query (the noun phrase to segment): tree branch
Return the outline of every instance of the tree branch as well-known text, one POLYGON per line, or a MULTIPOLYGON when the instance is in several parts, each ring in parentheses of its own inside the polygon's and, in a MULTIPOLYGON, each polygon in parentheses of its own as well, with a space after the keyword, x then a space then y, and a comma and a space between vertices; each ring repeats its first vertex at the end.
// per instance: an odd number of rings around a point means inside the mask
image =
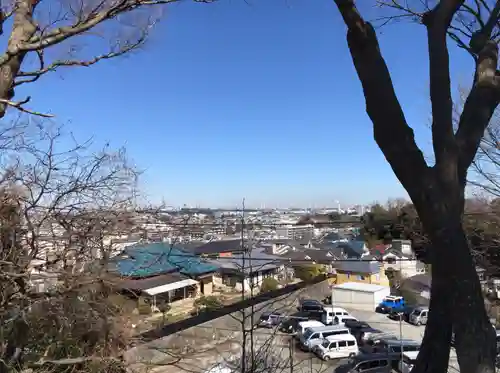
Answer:
POLYGON ((420 187, 428 183, 429 170, 422 153, 415 142, 413 130, 408 125, 394 89, 388 68, 381 54, 375 32, 371 24, 365 22, 357 10, 353 0, 334 0, 348 29, 347 38, 348 44, 358 76, 361 81, 366 102, 366 110, 373 123, 375 140, 395 173, 414 201, 416 199, 420 200, 422 191, 426 189, 420 187))
POLYGON ((498 61, 498 46, 496 42, 491 39, 493 28, 498 22, 500 15, 500 1, 496 1, 495 6, 491 12, 489 18, 484 27, 473 35, 470 42, 471 48, 478 53, 473 86, 464 104, 463 110, 459 122, 457 132, 455 136, 460 152, 459 158, 458 171, 461 182, 465 184, 467 170, 472 163, 485 131, 500 100, 500 77, 497 69, 498 61))
POLYGON ((15 82, 14 86, 18 86, 26 83, 30 83, 34 82, 47 73, 52 72, 61 67, 73 67, 77 66, 84 67, 89 67, 101 61, 118 57, 126 54, 143 45, 147 38, 148 34, 148 30, 144 30, 140 38, 135 41, 124 46, 118 46, 118 48, 107 53, 96 56, 94 58, 87 60, 57 60, 46 66, 45 65, 42 52, 38 52, 40 64, 40 68, 38 70, 27 72, 20 72, 16 77, 31 77, 28 79, 19 80, 15 82))
POLYGON ((461 182, 465 184, 467 170, 471 164, 475 156, 481 140, 488 125, 499 102, 500 79, 496 70, 498 55, 498 47, 495 42, 490 41, 479 56, 476 71, 475 82, 464 104, 464 107, 459 122, 456 138, 460 153, 458 171, 461 182))
MULTIPOLYGON (((448 29, 454 16, 464 2, 464 0, 441 0, 437 6, 423 16, 422 20, 427 29, 427 35, 429 54, 430 90, 430 95, 433 121, 432 126, 433 144, 436 162, 436 167, 441 168, 445 165, 456 164, 458 153, 453 130, 453 104, 451 92, 451 83, 449 61, 449 56, 447 44, 447 35, 448 29), (452 163, 448 162, 451 159, 452 163)), ((454 169, 442 170, 446 172, 451 171, 454 173, 450 177, 454 178, 456 174, 454 169)))
POLYGON ((9 106, 15 108, 20 111, 25 113, 42 117, 46 118, 50 118, 54 116, 53 115, 45 113, 35 111, 25 108, 23 105, 27 103, 32 99, 29 95, 27 98, 21 101, 13 101, 5 99, 0 98, 0 103, 6 106, 9 106))

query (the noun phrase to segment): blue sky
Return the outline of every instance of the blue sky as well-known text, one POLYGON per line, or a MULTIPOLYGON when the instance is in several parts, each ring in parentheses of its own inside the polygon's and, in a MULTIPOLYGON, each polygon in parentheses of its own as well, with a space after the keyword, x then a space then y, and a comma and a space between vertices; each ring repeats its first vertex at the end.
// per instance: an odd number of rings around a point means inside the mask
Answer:
MULTIPOLYGON (((373 140, 371 124, 365 112, 364 100, 345 41, 345 28, 332 1, 280 0, 222 0, 210 5, 187 2, 167 6, 165 18, 155 30, 148 44, 138 53, 91 68, 71 69, 48 76, 29 88, 33 108, 49 108, 79 139, 93 136, 99 142, 109 141, 116 147, 125 145, 138 166, 146 170, 142 184, 150 200, 174 204, 237 206, 244 197, 251 206, 324 205, 339 199, 343 204, 368 202, 406 195, 373 140)), ((430 153, 427 63, 425 29, 419 25, 400 23, 381 29, 380 42, 406 115, 415 130, 418 143, 426 153, 430 153)), ((467 83, 472 71, 468 55, 452 49, 453 77, 458 83, 467 83)), ((368 19, 380 16, 380 10, 362 7, 361 11, 368 19)))

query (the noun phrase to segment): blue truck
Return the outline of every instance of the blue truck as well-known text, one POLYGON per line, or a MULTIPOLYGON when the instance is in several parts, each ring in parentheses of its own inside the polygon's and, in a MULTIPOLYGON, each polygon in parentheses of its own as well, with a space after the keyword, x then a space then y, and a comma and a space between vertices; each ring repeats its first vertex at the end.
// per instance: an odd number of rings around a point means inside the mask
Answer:
POLYGON ((378 306, 377 306, 375 311, 381 313, 389 313, 393 311, 399 312, 399 311, 403 312, 405 310, 405 306, 406 306, 404 298, 401 296, 386 296, 382 301, 378 306))

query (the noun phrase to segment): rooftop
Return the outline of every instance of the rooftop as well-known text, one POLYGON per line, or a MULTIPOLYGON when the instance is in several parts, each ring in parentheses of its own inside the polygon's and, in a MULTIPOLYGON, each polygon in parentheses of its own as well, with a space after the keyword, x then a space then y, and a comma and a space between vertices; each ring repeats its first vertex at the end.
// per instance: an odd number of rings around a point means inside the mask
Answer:
POLYGON ((111 266, 110 270, 118 272, 123 277, 142 278, 177 272, 190 276, 197 276, 208 273, 217 271, 218 267, 201 259, 193 254, 181 250, 163 242, 144 244, 129 246, 124 249, 120 255, 118 255, 111 260, 111 266))
POLYGON ((337 285, 336 285, 332 288, 337 289, 341 289, 358 291, 365 292, 375 292, 383 290, 388 289, 388 287, 380 285, 362 283, 352 282, 349 282, 337 285))
POLYGON ((380 273, 380 265, 378 262, 369 260, 353 260, 351 261, 341 261, 332 263, 337 271, 352 273, 371 274, 380 273))
POLYGON ((243 258, 242 254, 233 254, 232 256, 219 259, 211 259, 210 262, 218 265, 222 269, 230 270, 240 272, 242 272, 243 268, 245 273, 250 273, 259 271, 263 271, 280 267, 284 261, 283 257, 266 253, 264 247, 254 247, 250 253, 245 256, 245 261, 243 266, 243 258))

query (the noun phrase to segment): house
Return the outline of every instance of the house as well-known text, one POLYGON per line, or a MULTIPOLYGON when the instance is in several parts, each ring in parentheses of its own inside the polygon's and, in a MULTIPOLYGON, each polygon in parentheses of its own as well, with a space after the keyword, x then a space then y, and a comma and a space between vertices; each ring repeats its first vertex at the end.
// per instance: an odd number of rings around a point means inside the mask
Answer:
POLYGON ((347 242, 343 242, 338 244, 338 247, 342 248, 344 255, 348 258, 357 259, 361 258, 364 254, 368 253, 369 251, 364 241, 362 240, 350 240, 347 242))
POLYGON ((303 265, 319 265, 323 266, 326 273, 335 273, 334 262, 341 258, 334 253, 334 252, 326 250, 314 249, 304 249, 302 250, 290 251, 281 255, 285 264, 286 265, 291 268, 303 265))
POLYGON ((422 274, 426 272, 426 267, 424 263, 418 260, 411 254, 403 253, 398 250, 391 247, 385 251, 382 257, 384 267, 384 271, 391 270, 398 272, 401 278, 406 278, 422 274))
POLYGON ((347 243, 349 240, 345 235, 338 232, 328 232, 322 239, 322 241, 326 242, 337 243, 347 243))
POLYGON ((117 286, 130 296, 135 297, 143 296, 151 300, 153 311, 156 307, 157 301, 161 300, 170 303, 182 299, 195 297, 200 294, 207 295, 212 293, 213 283, 213 274, 218 270, 217 266, 202 259, 191 253, 181 250, 166 243, 160 242, 158 243, 141 244, 126 247, 122 252, 111 259, 108 266, 108 271, 117 277, 117 286))
POLYGON ((215 259, 222 257, 230 257, 234 254, 240 254, 244 250, 241 239, 229 239, 225 240, 217 240, 198 245, 185 248, 194 254, 207 258, 215 259))
POLYGON ((232 252, 230 256, 222 256, 213 259, 209 259, 210 262, 215 264, 219 267, 218 272, 219 278, 215 280, 220 280, 222 284, 232 287, 239 291, 243 289, 258 291, 258 289, 262 284, 263 279, 270 277, 280 280, 286 277, 286 272, 282 257, 267 253, 265 247, 255 247, 245 253, 241 252, 232 252))
POLYGON ((379 262, 371 259, 365 260, 340 260, 334 263, 334 267, 336 272, 336 283, 341 284, 347 282, 356 282, 389 286, 389 280, 385 273, 383 266, 381 266, 379 262))

